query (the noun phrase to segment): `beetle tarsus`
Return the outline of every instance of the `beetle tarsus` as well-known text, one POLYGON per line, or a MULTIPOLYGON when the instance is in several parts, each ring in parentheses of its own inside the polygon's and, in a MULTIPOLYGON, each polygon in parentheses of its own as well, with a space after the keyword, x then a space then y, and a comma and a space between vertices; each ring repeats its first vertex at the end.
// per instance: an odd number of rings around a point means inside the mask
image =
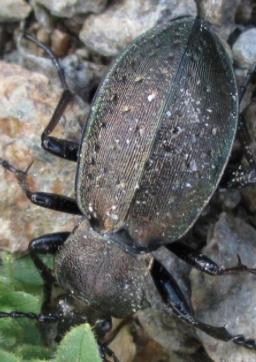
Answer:
POLYGON ((71 214, 80 215, 82 214, 77 204, 76 200, 66 196, 51 193, 41 192, 32 192, 29 187, 27 179, 27 175, 28 171, 32 164, 31 162, 26 171, 19 170, 14 167, 7 161, 1 158, 0 159, 0 163, 3 167, 9 171, 14 173, 23 191, 29 200, 35 205, 54 210, 71 214))
POLYGON ((65 72, 64 68, 62 68, 57 57, 54 55, 50 48, 49 48, 43 43, 38 40, 29 34, 25 33, 27 34, 24 34, 24 38, 34 43, 39 47, 45 51, 51 59, 54 65, 57 69, 58 73, 62 86, 64 89, 68 89, 68 88, 65 77, 65 72))
POLYGON ((239 255, 237 255, 238 261, 237 265, 233 267, 227 268, 223 268, 223 267, 219 269, 218 273, 216 275, 234 274, 246 272, 249 273, 256 274, 256 269, 252 268, 248 268, 246 265, 242 264, 241 259, 239 255))
POLYGON ((244 347, 248 349, 252 349, 256 350, 256 344, 255 340, 250 338, 247 339, 243 336, 245 335, 237 335, 233 337, 233 342, 238 345, 244 347))

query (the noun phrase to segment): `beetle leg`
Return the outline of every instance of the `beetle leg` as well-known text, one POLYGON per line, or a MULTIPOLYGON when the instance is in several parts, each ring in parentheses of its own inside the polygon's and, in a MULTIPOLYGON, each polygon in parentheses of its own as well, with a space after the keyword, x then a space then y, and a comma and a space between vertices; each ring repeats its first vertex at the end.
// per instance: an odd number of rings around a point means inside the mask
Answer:
POLYGON ((60 233, 47 234, 37 238, 33 239, 29 244, 28 250, 33 261, 41 276, 45 283, 52 283, 50 284, 57 283, 55 279, 52 275, 51 271, 42 261, 37 254, 45 255, 48 254, 54 255, 64 243, 70 234, 70 232, 58 232, 60 233))
POLYGON ((53 137, 48 137, 49 134, 54 130, 63 114, 67 106, 73 99, 75 95, 71 91, 66 83, 65 74, 64 68, 62 68, 57 57, 53 53, 47 46, 30 35, 25 33, 24 37, 30 41, 34 43, 45 51, 51 59, 58 72, 59 77, 64 91, 62 95, 51 119, 48 125, 42 134, 41 139, 42 143, 42 147, 47 151, 59 157, 64 158, 71 161, 77 161, 77 156, 79 148, 79 143, 71 141, 60 139, 53 137))
POLYGON ((83 215, 77 205, 76 200, 65 196, 51 193, 41 192, 31 192, 27 180, 27 175, 28 171, 31 166, 31 163, 26 171, 22 171, 15 168, 5 160, 0 157, 0 163, 3 167, 9 171, 14 173, 22 189, 29 200, 36 205, 54 210, 72 214, 83 215))
POLYGON ((256 274, 256 269, 249 268, 241 263, 240 257, 238 254, 238 263, 236 266, 228 268, 220 267, 212 260, 195 249, 185 243, 179 241, 171 244, 165 245, 166 248, 177 256, 181 259, 189 264, 193 267, 203 272, 212 276, 228 275, 233 274, 237 274, 245 272, 249 273, 256 274))
POLYGON ((194 317, 192 312, 181 290, 176 282, 169 272, 155 259, 151 270, 151 274, 158 291, 162 298, 164 302, 172 311, 176 316, 184 321, 189 324, 203 331, 207 334, 215 338, 226 342, 231 340, 235 343, 249 349, 256 349, 256 342, 252 339, 247 339, 242 335, 233 335, 224 327, 217 327, 209 325, 199 321, 194 317))

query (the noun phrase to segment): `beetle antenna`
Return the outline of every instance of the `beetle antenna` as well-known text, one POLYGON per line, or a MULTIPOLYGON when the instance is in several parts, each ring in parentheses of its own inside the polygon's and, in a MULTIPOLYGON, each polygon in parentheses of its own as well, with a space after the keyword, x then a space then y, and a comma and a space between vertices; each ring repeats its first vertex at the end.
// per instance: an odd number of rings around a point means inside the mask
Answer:
POLYGON ((15 318, 13 319, 20 318, 25 318, 37 320, 38 322, 49 323, 55 323, 58 321, 58 317, 53 315, 46 315, 39 313, 40 314, 34 313, 29 313, 14 311, 8 313, 6 312, 0 312, 0 318, 15 318))

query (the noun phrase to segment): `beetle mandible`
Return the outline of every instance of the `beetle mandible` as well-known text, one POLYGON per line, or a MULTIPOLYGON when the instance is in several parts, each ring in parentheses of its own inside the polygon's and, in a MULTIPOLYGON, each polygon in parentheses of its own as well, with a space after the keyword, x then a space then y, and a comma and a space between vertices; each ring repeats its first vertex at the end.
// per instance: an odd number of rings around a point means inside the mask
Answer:
MULTIPOLYGON (((30 254, 48 289, 55 283, 62 287, 67 294, 99 311, 102 323, 98 334, 102 337, 109 330, 111 317, 123 318, 149 305, 144 288, 144 280, 150 274, 164 303, 180 318, 215 338, 256 349, 255 341, 240 335, 233 335, 226 328, 210 326, 196 320, 178 285, 167 270, 150 253, 162 245, 188 263, 206 273, 216 275, 244 272, 256 273, 256 269, 250 269, 240 263, 232 268, 224 269, 188 245, 177 241, 191 228, 216 189, 226 167, 239 123, 239 133, 242 140, 245 133, 243 120, 239 118, 239 99, 238 90, 230 59, 217 37, 208 24, 199 18, 188 17, 177 19, 168 24, 159 25, 145 33, 128 46, 114 62, 97 91, 79 144, 49 136, 57 124, 67 104, 73 97, 66 84, 62 70, 55 59, 65 91, 49 124, 42 135, 42 147, 47 151, 71 161, 77 161, 76 188, 76 201, 64 196, 30 191, 26 178, 27 174, 10 165, 6 160, 0 159, 0 163, 9 171, 14 172, 28 198, 36 205, 84 216, 72 233, 48 234, 31 241, 29 247, 30 254), (36 254, 53 254, 55 260, 54 277, 36 254)), ((249 167, 247 172, 236 171, 230 174, 229 185, 255 183, 255 170, 249 167)), ((41 321, 56 321, 59 316, 43 314, 34 317, 41 321)), ((2 317, 18 317, 20 312, 2 313, 2 317)), ((250 165, 256 165, 248 148, 247 155, 250 165)), ((255 69, 255 65, 245 84, 249 82, 255 69)))

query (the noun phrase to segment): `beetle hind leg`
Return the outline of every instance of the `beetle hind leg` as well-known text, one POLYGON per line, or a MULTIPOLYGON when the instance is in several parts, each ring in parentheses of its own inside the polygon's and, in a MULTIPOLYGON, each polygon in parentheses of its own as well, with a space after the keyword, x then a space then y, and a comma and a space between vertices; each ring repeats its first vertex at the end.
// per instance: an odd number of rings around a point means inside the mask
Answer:
POLYGON ((165 246, 166 248, 185 262, 189 264, 193 267, 209 275, 214 276, 229 275, 234 274, 247 273, 256 274, 256 269, 247 267, 246 265, 242 264, 241 259, 239 255, 237 255, 238 261, 237 265, 228 268, 220 267, 212 260, 200 252, 183 242, 179 241, 165 246))
POLYGON ((235 344, 239 345, 248 349, 252 349, 256 350, 256 343, 254 339, 249 338, 245 338, 242 334, 238 335, 233 335, 224 327, 217 327, 206 324, 199 321, 194 317, 193 313, 188 304, 181 290, 176 282, 170 273, 166 270, 162 264, 155 259, 152 266, 151 271, 152 276, 157 289, 163 301, 172 311, 176 316, 184 321, 190 325, 203 331, 207 334, 217 339, 227 342, 232 340, 235 344))

